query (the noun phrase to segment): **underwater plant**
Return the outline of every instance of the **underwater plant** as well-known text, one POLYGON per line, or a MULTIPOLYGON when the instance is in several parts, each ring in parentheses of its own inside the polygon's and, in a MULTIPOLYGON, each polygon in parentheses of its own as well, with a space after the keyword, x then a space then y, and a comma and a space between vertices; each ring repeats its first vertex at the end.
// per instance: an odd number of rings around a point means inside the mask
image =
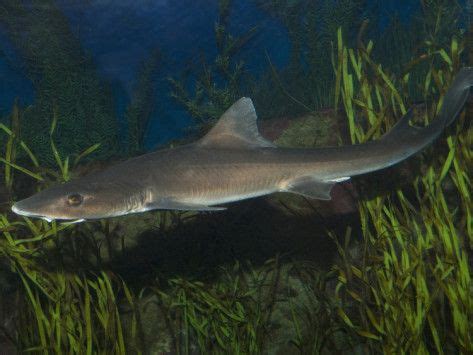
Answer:
MULTIPOLYGON (((339 245, 342 261, 338 268, 339 272, 337 294, 340 299, 353 300, 353 305, 347 309, 339 309, 340 316, 352 331, 365 338, 371 354, 380 350, 386 353, 469 353, 473 351, 472 344, 473 293, 471 263, 473 240, 471 199, 472 143, 471 129, 462 129, 466 123, 462 119, 456 127, 457 134, 449 137, 445 148, 428 161, 421 161, 419 176, 409 178, 410 189, 396 188, 393 193, 360 200, 359 207, 363 239, 360 243, 362 254, 361 260, 356 261, 339 245)), ((397 82, 378 64, 372 60, 373 42, 356 50, 346 48, 339 30, 337 53, 334 63, 337 74, 337 102, 341 101, 348 118, 352 142, 361 142, 381 134, 383 123, 389 125, 389 119, 405 111, 406 100, 396 88, 410 80, 409 72, 397 82)), ((423 122, 437 112, 441 103, 431 99, 435 95, 443 92, 461 64, 462 43, 453 38, 449 51, 440 48, 427 54, 429 69, 422 88, 425 100, 423 122)))
POLYGON ((289 62, 285 67, 278 69, 271 64, 271 58, 267 58, 270 64, 267 72, 262 75, 261 84, 254 85, 254 98, 258 105, 265 114, 262 118, 289 115, 293 117, 299 114, 328 108, 332 106, 332 97, 326 92, 333 92, 334 74, 329 59, 329 55, 337 28, 342 27, 344 32, 350 34, 349 43, 356 43, 357 34, 364 21, 369 18, 375 24, 377 15, 371 2, 363 0, 333 0, 313 1, 303 0, 291 1, 269 0, 253 0, 260 8, 278 20, 287 30, 290 47, 289 62))
POLYGON ((384 1, 336 0, 308 1, 254 0, 259 7, 279 20, 287 30, 291 50, 289 64, 279 69, 272 65, 270 57, 267 72, 261 75, 261 79, 254 86, 252 95, 260 110, 264 112, 263 119, 267 117, 294 116, 313 111, 333 107, 332 97, 325 93, 334 91, 335 78, 331 63, 327 60, 336 40, 337 29, 341 27, 345 35, 345 43, 354 48, 361 45, 364 37, 372 39, 376 44, 371 57, 395 75, 403 75, 409 71, 411 78, 408 83, 409 94, 416 101, 422 101, 422 92, 418 88, 429 68, 419 63, 412 63, 413 59, 422 60, 421 55, 427 47, 436 48, 445 47, 453 36, 459 37, 465 30, 465 21, 460 21, 460 5, 458 1, 439 0, 425 1, 405 1, 414 10, 418 4, 419 10, 408 15, 395 13, 388 15, 382 14, 386 11, 384 1))
POLYGON ((214 31, 217 54, 212 63, 207 63, 205 58, 201 59, 202 68, 192 75, 194 89, 192 94, 188 92, 187 87, 188 73, 185 72, 181 79, 169 78, 172 89, 172 97, 178 101, 199 124, 207 124, 209 120, 215 120, 233 103, 242 96, 241 91, 244 74, 244 62, 236 59, 238 53, 252 39, 256 32, 256 28, 251 29, 245 33, 238 36, 232 35, 229 31, 229 24, 231 17, 232 0, 218 0, 219 12, 214 31))
POLYGON ((148 59, 142 63, 136 84, 133 92, 133 96, 125 114, 128 123, 127 134, 128 155, 131 156, 144 152, 144 140, 146 131, 153 112, 155 108, 155 77, 158 70, 161 57, 161 53, 158 49, 154 49, 150 54, 148 59))
POLYGON ((36 155, 41 158, 43 164, 54 165, 54 158, 50 149, 48 126, 55 109, 60 117, 57 126, 57 131, 62 138, 57 141, 58 150, 69 156, 101 141, 102 149, 94 154, 96 158, 106 158, 118 152, 118 126, 115 114, 111 92, 107 84, 100 80, 92 60, 85 52, 78 39, 72 32, 66 18, 53 0, 27 1, 5 0, 0 4, 0 23, 12 45, 21 59, 20 64, 33 84, 35 92, 35 101, 22 116, 21 138, 36 148, 36 155))

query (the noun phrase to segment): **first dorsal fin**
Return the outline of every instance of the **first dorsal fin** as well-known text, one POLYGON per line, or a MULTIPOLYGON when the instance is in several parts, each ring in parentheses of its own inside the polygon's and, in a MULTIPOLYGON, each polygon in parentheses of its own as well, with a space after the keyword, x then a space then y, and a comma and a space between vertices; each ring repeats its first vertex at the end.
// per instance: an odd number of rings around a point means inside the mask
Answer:
POLYGON ((276 147, 273 143, 265 139, 259 134, 256 121, 257 117, 251 98, 243 97, 233 104, 221 117, 216 124, 197 144, 206 147, 254 148, 259 147, 276 147))

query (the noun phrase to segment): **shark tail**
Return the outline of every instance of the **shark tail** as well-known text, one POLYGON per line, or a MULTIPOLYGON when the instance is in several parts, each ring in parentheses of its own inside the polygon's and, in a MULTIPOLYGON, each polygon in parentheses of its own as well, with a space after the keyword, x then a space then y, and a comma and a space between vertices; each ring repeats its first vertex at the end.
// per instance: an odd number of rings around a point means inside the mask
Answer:
POLYGON ((450 88, 444 96, 443 104, 440 112, 437 118, 442 129, 451 124, 462 110, 465 103, 469 95, 470 87, 473 86, 473 67, 465 67, 459 71, 450 88))
POLYGON ((413 116, 413 109, 410 109, 390 131, 385 134, 380 140, 380 142, 389 143, 387 142, 396 143, 408 142, 415 143, 411 145, 410 155, 415 153, 429 144, 441 134, 443 130, 455 120, 462 110, 470 92, 470 87, 473 86, 473 67, 465 67, 460 70, 443 98, 443 103, 439 113, 428 126, 422 128, 411 125, 411 120, 413 116))
POLYGON ((412 125, 411 121, 413 117, 413 110, 411 109, 396 123, 394 127, 378 140, 373 140, 362 144, 343 147, 340 150, 346 153, 345 159, 348 166, 344 165, 332 175, 336 178, 341 178, 364 174, 386 168, 398 163, 419 152, 433 142, 443 131, 448 125, 452 124, 462 110, 469 95, 471 86, 473 86, 473 67, 467 67, 460 70, 448 90, 444 96, 442 106, 437 116, 432 120, 430 124, 424 127, 417 127, 412 125), (357 158, 363 162, 359 164, 352 164, 357 158))

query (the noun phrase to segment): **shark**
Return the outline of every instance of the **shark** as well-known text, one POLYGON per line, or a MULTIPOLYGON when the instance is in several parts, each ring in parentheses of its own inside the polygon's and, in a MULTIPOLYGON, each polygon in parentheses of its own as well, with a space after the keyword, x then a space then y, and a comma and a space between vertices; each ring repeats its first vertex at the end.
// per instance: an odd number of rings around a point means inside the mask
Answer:
POLYGON ((313 148, 279 148, 259 134, 257 126, 257 116, 251 99, 243 97, 231 106, 204 137, 190 144, 154 151, 122 162, 100 171, 43 190, 12 205, 12 211, 19 215, 42 218, 46 220, 79 221, 106 218, 159 209, 176 210, 215 211, 225 209, 224 204, 279 192, 288 192, 314 199, 329 200, 332 187, 355 176, 387 168, 415 154, 433 142, 447 126, 451 124, 463 109, 473 82, 473 67, 466 67, 459 71, 445 95, 440 111, 430 124, 424 127, 418 127, 412 124, 413 110, 409 110, 390 130, 378 139, 359 144, 313 148))

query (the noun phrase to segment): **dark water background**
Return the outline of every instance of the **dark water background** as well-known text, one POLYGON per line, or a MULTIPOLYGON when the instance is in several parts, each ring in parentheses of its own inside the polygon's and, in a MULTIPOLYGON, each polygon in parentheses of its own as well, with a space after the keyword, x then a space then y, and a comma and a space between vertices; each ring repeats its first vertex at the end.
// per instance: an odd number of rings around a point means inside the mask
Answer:
MULTIPOLYGON (((210 61, 216 54, 214 25, 218 15, 218 0, 181 0, 177 1, 157 0, 100 0, 82 1, 60 0, 56 2, 66 16, 74 35, 78 37, 86 53, 92 56, 101 77, 112 85, 117 115, 124 127, 124 111, 129 101, 140 65, 156 47, 162 52, 162 60, 154 81, 156 88, 155 107, 146 136, 146 147, 150 149, 186 134, 184 129, 194 122, 186 111, 170 96, 169 77, 178 77, 189 63, 197 61, 202 54, 210 61)), ((291 44, 286 30, 280 21, 261 9, 251 0, 234 1, 229 31, 236 36, 257 25, 257 36, 239 52, 236 59, 244 59, 247 71, 257 77, 268 68, 268 56, 276 67, 281 68, 288 64, 291 44)), ((17 96, 25 106, 34 100, 33 86, 22 69, 22 58, 17 55, 0 24, 0 115, 9 112, 17 96)), ((406 21, 419 10, 419 2, 410 0, 368 1, 367 9, 376 7, 379 12, 380 29, 384 27, 391 16, 398 14, 402 21, 406 21)), ((330 55, 328 51, 326 60, 330 62, 330 55)))

